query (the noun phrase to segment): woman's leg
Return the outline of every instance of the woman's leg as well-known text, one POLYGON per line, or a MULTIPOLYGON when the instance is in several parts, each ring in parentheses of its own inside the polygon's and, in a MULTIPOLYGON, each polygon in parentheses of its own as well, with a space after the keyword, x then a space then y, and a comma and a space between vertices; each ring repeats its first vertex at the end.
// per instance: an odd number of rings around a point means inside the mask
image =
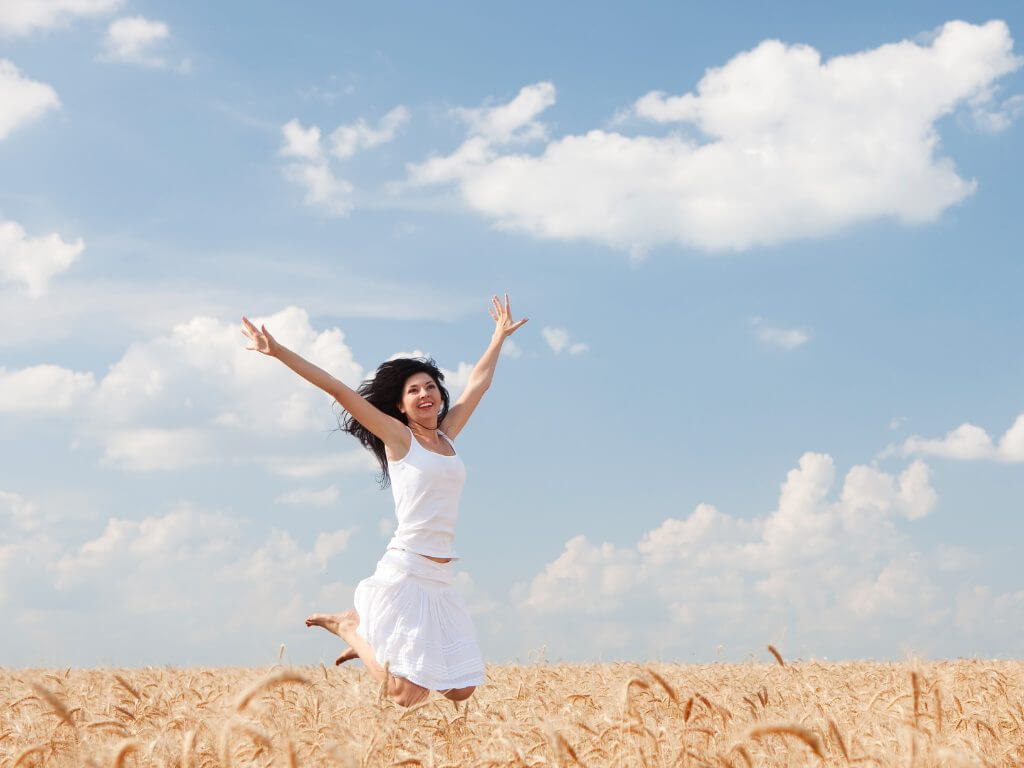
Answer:
POLYGON ((348 661, 358 658, 358 654, 351 648, 350 648, 337 657, 334 665, 340 665, 348 661))
POLYGON ((370 674, 379 682, 383 682, 387 677, 387 694, 400 706, 407 707, 417 703, 426 697, 428 690, 405 679, 388 675, 378 662, 373 647, 355 631, 360 620, 354 609, 337 614, 313 614, 306 619, 306 626, 320 626, 335 634, 349 644, 350 648, 363 662, 370 674))
POLYGON ((386 675, 384 670, 377 661, 374 649, 355 631, 359 621, 358 616, 354 610, 351 610, 336 614, 313 614, 306 619, 306 626, 320 626, 345 640, 362 661, 372 676, 380 682, 384 681, 386 675))

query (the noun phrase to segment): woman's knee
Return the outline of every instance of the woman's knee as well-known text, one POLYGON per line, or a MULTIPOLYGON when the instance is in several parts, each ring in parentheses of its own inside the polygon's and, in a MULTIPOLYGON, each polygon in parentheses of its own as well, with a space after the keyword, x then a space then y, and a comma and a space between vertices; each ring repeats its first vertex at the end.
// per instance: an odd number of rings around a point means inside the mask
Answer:
POLYGON ((392 700, 401 707, 410 707, 423 700, 428 695, 428 690, 403 678, 395 678, 396 683, 395 688, 391 695, 392 700))
POLYGON ((462 688, 454 689, 445 692, 444 696, 449 699, 456 702, 464 701, 470 697, 475 690, 475 685, 462 688))

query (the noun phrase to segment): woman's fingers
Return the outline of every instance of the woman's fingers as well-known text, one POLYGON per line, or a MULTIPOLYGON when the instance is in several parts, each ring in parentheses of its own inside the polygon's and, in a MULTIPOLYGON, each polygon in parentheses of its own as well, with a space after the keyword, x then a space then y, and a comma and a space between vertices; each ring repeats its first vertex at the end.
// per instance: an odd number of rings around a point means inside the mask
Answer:
POLYGON ((270 333, 266 330, 265 325, 261 325, 261 329, 257 329, 250 320, 243 315, 242 320, 243 324, 242 333, 251 340, 253 345, 245 348, 249 350, 264 352, 269 352, 272 341, 270 333))

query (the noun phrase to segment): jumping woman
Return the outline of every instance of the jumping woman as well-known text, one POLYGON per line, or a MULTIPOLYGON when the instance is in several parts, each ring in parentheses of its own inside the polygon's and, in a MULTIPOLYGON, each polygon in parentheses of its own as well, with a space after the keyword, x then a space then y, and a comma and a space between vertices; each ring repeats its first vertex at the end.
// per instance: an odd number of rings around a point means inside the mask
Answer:
POLYGON ((372 379, 363 382, 356 391, 276 341, 263 325, 259 330, 243 316, 243 331, 253 344, 248 348, 276 358, 301 376, 332 396, 345 411, 341 427, 374 453, 381 466, 382 488, 391 485, 399 524, 373 575, 356 585, 353 610, 338 613, 315 613, 306 618, 306 626, 320 626, 338 636, 350 646, 337 660, 337 664, 359 657, 373 677, 386 685, 387 694, 400 706, 412 706, 434 689, 453 701, 465 701, 484 680, 484 667, 472 622, 461 596, 454 590, 454 537, 459 499, 467 473, 454 443, 492 381, 504 340, 528 320, 513 321, 507 293, 503 304, 496 295, 489 310, 496 324, 490 344, 472 371, 466 388, 452 407, 442 374, 431 359, 401 358, 381 363, 372 379))

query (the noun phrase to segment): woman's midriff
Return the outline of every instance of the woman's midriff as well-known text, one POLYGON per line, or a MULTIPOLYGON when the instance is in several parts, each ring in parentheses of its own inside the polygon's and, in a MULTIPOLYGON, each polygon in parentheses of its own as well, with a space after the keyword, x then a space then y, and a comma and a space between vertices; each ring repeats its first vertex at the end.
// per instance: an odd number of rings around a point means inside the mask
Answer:
POLYGON ((451 561, 451 558, 441 558, 425 555, 421 555, 419 556, 424 557, 435 562, 442 563, 447 563, 451 561))

